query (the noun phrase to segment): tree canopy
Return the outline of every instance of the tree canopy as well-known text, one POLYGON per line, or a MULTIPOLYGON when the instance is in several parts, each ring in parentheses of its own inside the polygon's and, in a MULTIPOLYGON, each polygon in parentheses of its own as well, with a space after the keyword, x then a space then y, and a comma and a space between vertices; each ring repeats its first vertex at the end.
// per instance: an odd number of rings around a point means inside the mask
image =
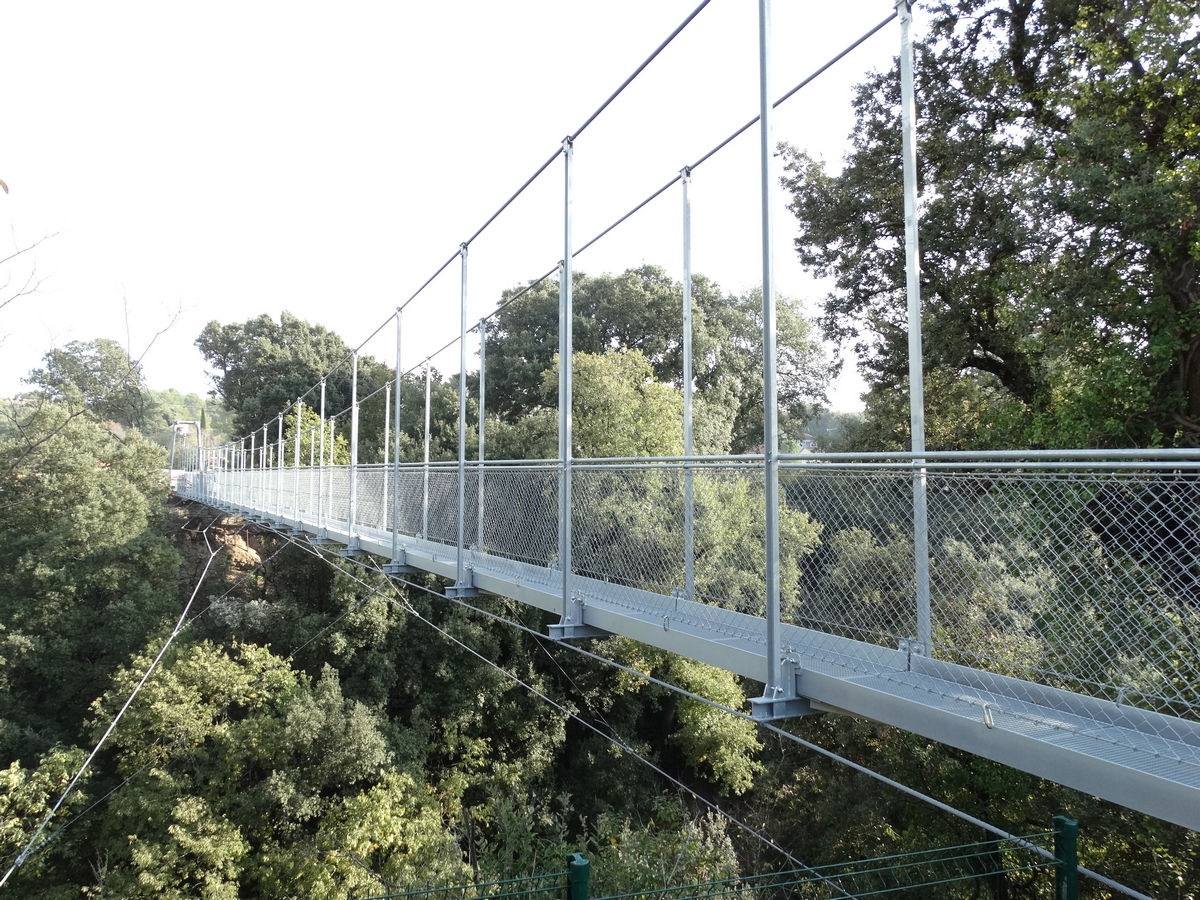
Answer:
MULTIPOLYGON (((1200 197, 1196 134, 1200 126, 1195 3, 1172 0, 1043 3, 1032 0, 960 0, 931 5, 929 39, 917 50, 924 360, 934 386, 967 377, 985 391, 999 388, 994 414, 1013 445, 1081 446, 1200 442, 1200 312, 1196 275, 1200 248, 1193 222, 1200 197)), ((907 374, 898 88, 895 71, 876 74, 858 88, 854 103, 858 119, 845 165, 837 175, 796 148, 782 148, 799 231, 795 244, 803 264, 836 281, 818 322, 828 339, 855 342, 874 399, 881 401, 907 374)))

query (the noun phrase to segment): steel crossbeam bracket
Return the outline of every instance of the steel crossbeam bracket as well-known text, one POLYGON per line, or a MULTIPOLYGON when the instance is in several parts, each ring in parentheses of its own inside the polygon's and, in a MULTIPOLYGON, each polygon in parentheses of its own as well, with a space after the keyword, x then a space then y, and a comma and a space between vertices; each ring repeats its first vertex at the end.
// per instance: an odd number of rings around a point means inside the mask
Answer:
POLYGON ((789 653, 780 659, 781 684, 773 689, 769 684, 765 690, 763 696, 749 699, 751 715, 757 721, 772 721, 785 718, 792 718, 818 714, 822 711, 814 707, 810 699, 801 695, 801 680, 802 670, 799 658, 791 653, 791 648, 788 648, 789 653))
POLYGON ((402 547, 396 547, 393 552, 394 558, 390 561, 382 565, 382 570, 386 575, 395 576, 421 572, 422 570, 407 563, 406 550, 402 547))
POLYGON ((586 602, 577 592, 571 597, 567 612, 559 623, 551 624, 548 628, 549 635, 556 640, 564 640, 577 638, 610 637, 612 632, 586 623, 586 602))
POLYGON ((478 596, 481 592, 474 586, 474 569, 472 565, 461 562, 462 552, 460 548, 459 554, 456 559, 456 575, 455 584, 445 587, 445 595, 453 600, 478 596))

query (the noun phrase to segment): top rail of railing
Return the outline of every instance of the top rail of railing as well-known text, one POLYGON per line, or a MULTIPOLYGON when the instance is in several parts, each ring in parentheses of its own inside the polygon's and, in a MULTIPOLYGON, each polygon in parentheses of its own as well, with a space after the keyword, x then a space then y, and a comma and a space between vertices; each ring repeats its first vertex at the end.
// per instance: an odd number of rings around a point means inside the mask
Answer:
MULTIPOLYGON (((809 464, 822 464, 848 468, 929 469, 974 468, 1073 469, 1113 469, 1166 470, 1200 468, 1200 448, 1159 448, 1154 449, 931 451, 920 454, 904 451, 866 452, 813 452, 780 454, 780 461, 786 467, 809 464)), ((574 468, 620 467, 625 468, 694 466, 699 467, 762 465, 764 460, 763 454, 723 454, 719 455, 668 456, 582 457, 571 460, 574 468)), ((487 468, 557 466, 561 461, 555 458, 484 459, 487 468)), ((400 469, 457 467, 457 459, 401 462, 400 469)), ((389 463, 358 463, 358 469, 391 468, 396 464, 389 463)), ((467 460, 472 467, 479 466, 479 459, 467 460)))

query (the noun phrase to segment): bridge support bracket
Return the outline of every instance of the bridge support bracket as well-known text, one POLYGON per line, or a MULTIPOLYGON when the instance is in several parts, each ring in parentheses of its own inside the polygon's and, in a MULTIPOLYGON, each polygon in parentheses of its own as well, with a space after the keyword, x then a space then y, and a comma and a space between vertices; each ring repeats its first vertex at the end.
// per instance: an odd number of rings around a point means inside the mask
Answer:
POLYGON ((549 637, 559 641, 578 638, 607 637, 613 633, 601 628, 585 624, 578 624, 567 621, 548 625, 549 637))
POLYGON ((448 598, 455 599, 459 599, 480 596, 480 591, 473 585, 473 568, 467 565, 464 569, 464 578, 462 582, 449 586, 445 587, 445 594, 448 598))
POLYGON ((349 536, 348 543, 345 549, 340 551, 338 555, 347 558, 360 556, 366 554, 361 548, 360 539, 356 536, 349 536))
POLYGON ((383 564, 382 571, 389 576, 398 576, 404 574, 411 574, 423 571, 415 567, 407 564, 406 553, 405 549, 398 549, 395 559, 383 564))
POLYGON ((924 658, 928 657, 928 652, 924 643, 914 638, 909 638, 905 639, 900 639, 897 646, 900 651, 905 653, 907 661, 906 671, 912 671, 912 666, 911 661, 914 656, 924 658))
POLYGON ((819 714, 824 711, 816 707, 810 699, 799 694, 798 688, 802 671, 798 657, 786 656, 781 661, 781 680, 784 684, 777 686, 766 685, 763 697, 749 698, 751 716, 754 720, 764 722, 786 718, 792 718, 819 714))
POLYGON ((320 528, 315 536, 311 541, 312 544, 320 546, 326 546, 336 543, 329 538, 327 529, 323 528, 320 528))
POLYGON ((549 637, 559 641, 578 638, 606 637, 611 636, 612 632, 585 623, 585 615, 586 603, 582 597, 576 595, 572 598, 570 614, 562 617, 560 622, 548 626, 549 637))

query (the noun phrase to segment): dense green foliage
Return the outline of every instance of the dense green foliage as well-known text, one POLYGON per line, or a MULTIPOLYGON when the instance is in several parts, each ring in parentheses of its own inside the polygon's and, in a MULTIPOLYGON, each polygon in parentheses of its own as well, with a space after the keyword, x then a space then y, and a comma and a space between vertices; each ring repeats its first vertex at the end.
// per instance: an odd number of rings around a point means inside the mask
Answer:
MULTIPOLYGON (((196 587, 186 624, 46 833, 55 835, 16 875, 9 889, 31 897, 343 897, 561 869, 565 852, 583 848, 594 861, 594 893, 613 893, 782 866, 780 854, 702 804, 705 797, 812 865, 979 839, 978 830, 798 745, 632 673, 641 673, 738 709, 761 685, 618 637, 588 647, 630 668, 619 670, 446 600, 435 578, 405 587, 362 565, 182 504, 163 510, 163 427, 185 417, 237 435, 283 421, 286 460, 299 427, 303 462, 318 444, 315 394, 296 423, 294 400, 326 372, 326 413, 341 413, 350 402, 349 349, 339 336, 288 315, 207 326, 199 339, 222 404, 144 388, 138 366, 112 341, 75 342, 30 375, 35 402, 12 410, 0 431, 0 842, 6 864, 24 846, 142 677, 196 587), (670 778, 638 762, 605 736, 614 735, 670 778)), ((1196 9, 1178 0, 1107 3, 964 0, 938 4, 919 62, 929 444, 937 448, 1194 442, 1200 415, 1196 290, 1196 9)), ((790 440, 809 427, 858 450, 905 447, 907 438, 899 164, 894 77, 886 73, 861 86, 853 152, 839 175, 786 148, 802 261, 837 280, 819 323, 828 338, 859 341, 871 390, 864 416, 818 421, 831 369, 795 304, 780 304, 781 428, 790 440)), ((1084 862, 1159 897, 1195 898, 1200 869, 1197 835, 906 733, 842 716, 788 722, 793 732, 1014 832, 1042 831, 1063 810, 1082 820, 1084 862)), ((650 265, 613 276, 576 276, 574 442, 579 457, 662 456, 681 451, 681 286, 650 265)), ((545 284, 504 309, 489 334, 486 375, 488 454, 497 458, 557 455, 557 285, 545 284)), ((696 444, 701 453, 751 452, 761 443, 760 296, 731 296, 696 276, 696 444)), ((905 591, 910 545, 863 530, 829 533, 794 502, 781 512, 785 615, 823 618, 800 573, 820 555, 828 594, 884 617, 905 591), (895 595, 857 596, 848 571, 894 569, 895 595)), ((657 472, 595 475, 593 515, 579 526, 588 564, 606 572, 632 542, 645 561, 639 584, 667 592, 680 583, 677 480, 657 472)), ((763 497, 750 480, 696 478, 697 593, 715 606, 761 612, 763 497)), ((1007 627, 983 630, 1015 673, 1037 653, 1024 600, 1046 587, 964 544, 948 558, 987 583, 969 596, 935 583, 938 603, 1007 627)), ((456 452, 458 376, 431 372, 431 457, 445 460, 456 452)), ((423 455, 424 372, 403 377, 398 444, 405 461, 423 455)), ((360 460, 383 458, 384 392, 363 407, 360 460)), ((486 596, 479 607, 544 633, 541 614, 486 596)), ((359 396, 371 395, 395 373, 365 356, 359 359, 359 396)), ((1034 897, 1031 882, 979 882, 978 897, 1034 897)), ((329 451, 347 461, 348 416, 341 416, 329 451)))
MULTIPOLYGON (((1018 446, 1138 446, 1200 443, 1200 243, 1194 223, 1200 200, 1197 4, 1188 0, 1064 0, 944 0, 925 10, 932 30, 918 53, 923 324, 931 448, 1018 446)), ((869 386, 867 426, 854 440, 867 450, 907 444, 907 411, 894 389, 907 378, 898 85, 895 71, 877 74, 858 88, 852 149, 838 175, 794 148, 783 148, 793 209, 801 228, 795 244, 805 266, 837 280, 819 321, 827 338, 856 342, 869 386)))
MULTIPOLYGON (((698 430, 721 421, 729 433, 710 436, 708 452, 746 452, 762 445, 762 299, 760 290, 740 295, 727 294, 702 275, 694 275, 692 288, 694 381, 697 394, 698 430)), ((654 380, 679 387, 682 379, 682 285, 668 278, 660 267, 644 266, 616 275, 589 277, 576 271, 573 278, 573 347, 577 354, 601 355, 611 350, 637 351, 650 367, 654 380)), ((519 424, 531 412, 556 405, 555 396, 547 396, 542 374, 551 368, 558 348, 558 285, 547 281, 500 311, 488 333, 486 363, 489 406, 503 422, 519 424)), ((807 420, 821 410, 832 371, 810 325, 793 302, 781 297, 777 305, 780 430, 783 442, 799 440, 807 420)), ((584 379, 577 376, 576 391, 583 390, 584 379)))

